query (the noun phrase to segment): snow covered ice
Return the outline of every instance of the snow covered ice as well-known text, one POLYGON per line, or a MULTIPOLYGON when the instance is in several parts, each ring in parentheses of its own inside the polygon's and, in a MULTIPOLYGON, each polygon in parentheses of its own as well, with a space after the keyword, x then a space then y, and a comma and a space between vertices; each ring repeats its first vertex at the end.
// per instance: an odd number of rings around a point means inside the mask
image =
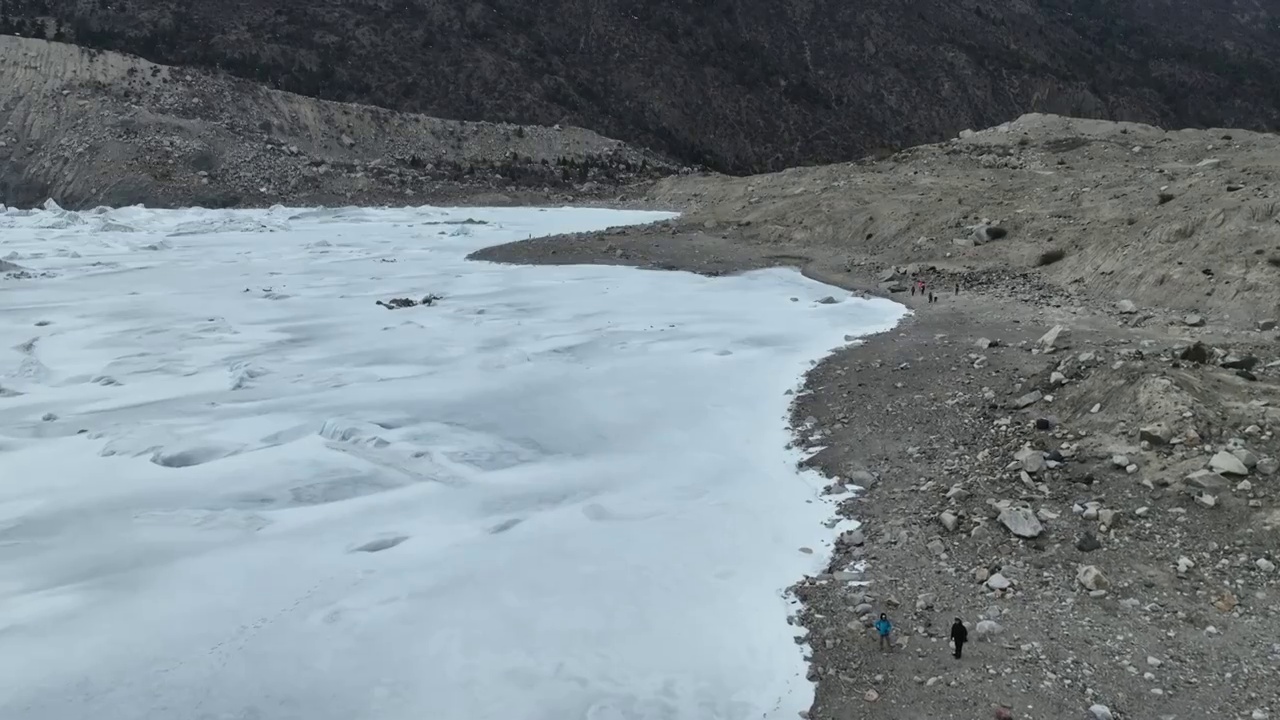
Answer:
POLYGON ((888 300, 815 302, 834 291, 790 270, 722 278, 604 266, 520 267, 465 261, 476 248, 528 237, 658 220, 665 214, 577 209, 485 209, 160 211, 132 208, 74 213, 0 211, 0 257, 20 268, 0 275, 0 718, 19 719, 571 720, 795 718, 813 699, 784 588, 821 567, 832 537, 817 475, 797 473, 786 418, 789 395, 811 363, 853 335, 888 330, 904 312, 888 300), (375 301, 431 294, 444 298, 431 306, 387 310, 375 301))

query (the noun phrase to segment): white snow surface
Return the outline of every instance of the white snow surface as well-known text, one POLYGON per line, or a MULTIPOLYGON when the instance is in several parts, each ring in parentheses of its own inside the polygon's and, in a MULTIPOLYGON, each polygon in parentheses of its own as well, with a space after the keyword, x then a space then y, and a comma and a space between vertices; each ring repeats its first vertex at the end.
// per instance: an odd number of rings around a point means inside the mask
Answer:
POLYGON ((0 276, 0 718, 22 719, 570 720, 795 718, 813 699, 785 588, 823 565, 833 537, 818 475, 798 472, 786 420, 788 394, 811 364, 850 336, 889 330, 905 311, 889 301, 856 299, 785 269, 721 278, 603 266, 519 267, 464 260, 476 248, 528 237, 655 221, 669 214, 585 209, 285 209, 250 211, 104 209, 74 214, 51 205, 40 211, 0 210, 0 256, 26 270, 0 276), (434 306, 386 310, 375 300, 442 295, 434 306))

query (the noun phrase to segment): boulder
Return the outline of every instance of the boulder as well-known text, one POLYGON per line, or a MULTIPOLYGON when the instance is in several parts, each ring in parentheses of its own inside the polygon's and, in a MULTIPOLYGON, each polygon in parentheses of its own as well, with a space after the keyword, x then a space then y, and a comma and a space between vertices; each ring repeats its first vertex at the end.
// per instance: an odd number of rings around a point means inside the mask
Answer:
POLYGON ((1134 302, 1126 299, 1127 300, 1122 300, 1116 303, 1116 307, 1119 313, 1124 314, 1134 314, 1138 312, 1138 308, 1134 302))
POLYGON ((1254 369, 1258 365, 1259 361, 1255 356, 1249 355, 1240 356, 1234 355, 1229 355, 1221 364, 1222 367, 1227 369, 1244 370, 1249 371, 1254 369))
POLYGON ((1244 462, 1230 452, 1224 451, 1220 451, 1211 458, 1209 462, 1209 468, 1218 473, 1222 474, 1242 476, 1248 475, 1248 469, 1244 462))
POLYGON ((1260 461, 1256 454, 1244 448, 1236 448, 1230 451, 1234 456, 1242 462, 1248 469, 1253 470, 1258 466, 1260 461))
POLYGON ((1173 431, 1165 423, 1154 423, 1140 429, 1139 435, 1139 439, 1154 445, 1164 445, 1169 443, 1173 436, 1173 431))
POLYGON ((1039 401, 1043 398, 1042 392, 1038 390, 1034 390, 1019 397, 1012 401, 1011 406, 1015 409, 1023 409, 1039 401))
POLYGON ((1007 230, 1001 227, 982 224, 973 228, 972 237, 973 242, 979 245, 983 244, 1004 238, 1007 234, 1007 230))
POLYGON ((1257 326, 1258 330, 1265 332, 1276 329, 1277 325, 1277 321, 1273 319, 1264 320, 1258 321, 1257 326))
POLYGON ((959 518, 953 513, 949 511, 944 511, 939 516, 939 523, 949 532, 954 532, 958 526, 959 518))
POLYGON ((1258 461, 1257 470, 1258 472, 1264 475, 1273 475, 1280 471, 1280 460, 1273 458, 1264 458, 1258 461))
POLYGON ((840 538, 843 542, 845 544, 852 546, 861 546, 865 544, 865 536, 863 531, 859 528, 843 532, 840 538))
POLYGON ((1185 349, 1180 353, 1179 358, 1182 360, 1199 364, 1207 364, 1212 357, 1212 351, 1205 345, 1201 342, 1197 342, 1185 349))
POLYGON ((1109 586, 1109 581, 1097 567, 1092 565, 1084 565, 1079 568, 1077 575, 1077 582, 1088 591, 1106 590, 1109 586))
POLYGON ((1028 539, 1037 537, 1043 533, 1043 526, 1030 509, 1022 507, 1016 508, 1007 508, 999 514, 998 521, 1003 525, 1015 536, 1028 539))
POLYGON ((1226 489, 1229 485, 1228 480, 1216 472, 1209 470, 1199 470, 1188 475, 1184 481, 1187 486, 1204 490, 1221 491, 1226 489))
POLYGON ((997 636, 1003 633, 1004 629, 999 623, 993 620, 980 620, 975 627, 975 634, 978 640, 988 640, 997 636))
POLYGON ((1015 454, 1015 459, 1021 463, 1022 469, 1031 474, 1035 474, 1045 469, 1046 463, 1042 451, 1032 448, 1024 448, 1015 454))
POLYGON ((1048 353, 1065 346, 1069 344, 1070 330, 1063 325, 1059 324, 1054 326, 1039 339, 1035 344, 1035 348, 1043 353, 1048 353))
POLYGON ((1102 546, 1095 534, 1089 531, 1085 531, 1079 537, 1076 542, 1075 547, 1082 552, 1092 552, 1101 549, 1102 546))
POLYGON ((1184 324, 1189 327, 1203 327, 1205 324, 1205 320, 1202 315, 1194 314, 1188 314, 1183 319, 1184 324))
POLYGON ((866 489, 873 487, 877 481, 876 476, 867 470, 853 470, 846 473, 846 482, 860 487, 866 489))
POLYGON ((1006 590, 1012 586, 1012 582, 1000 573, 996 573, 988 577, 984 584, 986 587, 992 590, 999 591, 1006 590))
POLYGON ((1100 704, 1094 704, 1089 709, 1089 711, 1092 716, 1093 720, 1114 720, 1114 716, 1107 706, 1100 704))

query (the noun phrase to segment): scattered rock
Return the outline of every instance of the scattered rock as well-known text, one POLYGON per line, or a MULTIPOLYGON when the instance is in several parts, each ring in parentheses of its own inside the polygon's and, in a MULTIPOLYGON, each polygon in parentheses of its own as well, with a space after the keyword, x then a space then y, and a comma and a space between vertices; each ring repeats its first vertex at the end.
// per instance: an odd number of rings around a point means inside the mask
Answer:
POLYGON ((1075 546, 1080 552, 1092 552, 1101 549, 1102 546, 1094 533, 1090 531, 1084 531, 1077 539, 1075 546))
POLYGON ((876 476, 871 472, 864 470, 854 470, 846 473, 847 482, 865 489, 869 489, 875 485, 877 481, 876 476))
POLYGON ((939 516, 939 523, 949 532, 954 532, 958 526, 959 518, 953 513, 949 511, 944 511, 939 516))
POLYGON ((1024 448, 1015 454, 1015 458, 1021 465, 1022 469, 1031 474, 1037 474, 1046 468, 1046 462, 1042 452, 1033 448, 1024 448))
POLYGON ((1184 480, 1185 484, 1190 487, 1198 489, 1216 491, 1224 490, 1229 486, 1229 482, 1217 472, 1210 470, 1199 470, 1188 475, 1184 480))
POLYGON ((1230 452, 1224 450, 1219 452, 1212 457, 1209 462, 1209 467, 1213 470, 1218 473, 1231 475, 1244 476, 1248 475, 1248 469, 1244 462, 1230 452))
POLYGON ((1003 633, 1005 628, 996 621, 987 619, 979 621, 975 627, 975 635, 980 640, 989 640, 1003 633))
POLYGON ((1106 590, 1109 586, 1109 581, 1097 567, 1092 565, 1082 565, 1077 572, 1077 582, 1088 591, 1106 590))
POLYGON ((1139 435, 1140 440, 1155 445, 1163 445, 1168 444, 1174 434, 1171 428, 1163 423, 1156 423, 1141 428, 1139 435))
POLYGON ((1244 448, 1236 448, 1230 451, 1236 458, 1240 460, 1243 465, 1250 470, 1254 469, 1258 466, 1260 461, 1256 454, 1244 448))
POLYGON ((1201 342, 1197 342, 1185 349, 1180 353, 1179 358, 1182 360, 1199 364, 1205 364, 1209 363, 1212 357, 1212 353, 1210 349, 1201 342))
POLYGON ((1043 397, 1043 393, 1038 390, 1034 390, 1019 397, 1012 402, 1012 407, 1016 409, 1023 409, 1040 401, 1043 397))
POLYGON ((973 241, 977 244, 983 244, 1001 239, 1007 236, 1007 230, 998 226, 979 225, 973 229, 973 241))
POLYGON ((1063 325, 1059 324, 1054 326, 1039 339, 1035 344, 1035 349, 1043 353, 1049 353, 1068 344, 1070 333, 1069 329, 1063 325))
POLYGON ((989 589, 997 591, 1002 591, 1012 587, 1012 582, 1001 573, 995 573, 988 578, 984 584, 989 589))
POLYGON ((999 522, 1003 525, 1015 536, 1028 539, 1037 537, 1044 531, 1041 523, 1029 509, 1024 507, 1007 508, 1000 513, 998 517, 999 522))
POLYGON ((1247 371, 1252 370, 1259 364, 1259 359, 1251 355, 1239 356, 1230 355, 1222 362, 1221 366, 1226 369, 1245 370, 1247 371))
POLYGON ((409 298, 393 298, 388 301, 379 300, 375 303, 390 310, 408 308, 420 306, 431 306, 441 299, 441 296, 430 294, 420 300, 416 300, 409 298))

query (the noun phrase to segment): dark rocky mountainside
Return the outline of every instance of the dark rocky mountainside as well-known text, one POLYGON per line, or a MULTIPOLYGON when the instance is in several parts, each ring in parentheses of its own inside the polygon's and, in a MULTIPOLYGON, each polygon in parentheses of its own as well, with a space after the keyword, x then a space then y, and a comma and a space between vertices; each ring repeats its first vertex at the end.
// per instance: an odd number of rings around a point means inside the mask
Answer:
POLYGON ((580 126, 725 171, 740 173, 848 159, 992 125, 1030 111, 1142 121, 1165 126, 1280 127, 1280 9, 1263 0, 775 0, 311 0, 204 0, 0 0, 0 32, 41 35, 98 48, 121 50, 168 64, 215 67, 301 94, 420 112, 446 118, 580 126))

